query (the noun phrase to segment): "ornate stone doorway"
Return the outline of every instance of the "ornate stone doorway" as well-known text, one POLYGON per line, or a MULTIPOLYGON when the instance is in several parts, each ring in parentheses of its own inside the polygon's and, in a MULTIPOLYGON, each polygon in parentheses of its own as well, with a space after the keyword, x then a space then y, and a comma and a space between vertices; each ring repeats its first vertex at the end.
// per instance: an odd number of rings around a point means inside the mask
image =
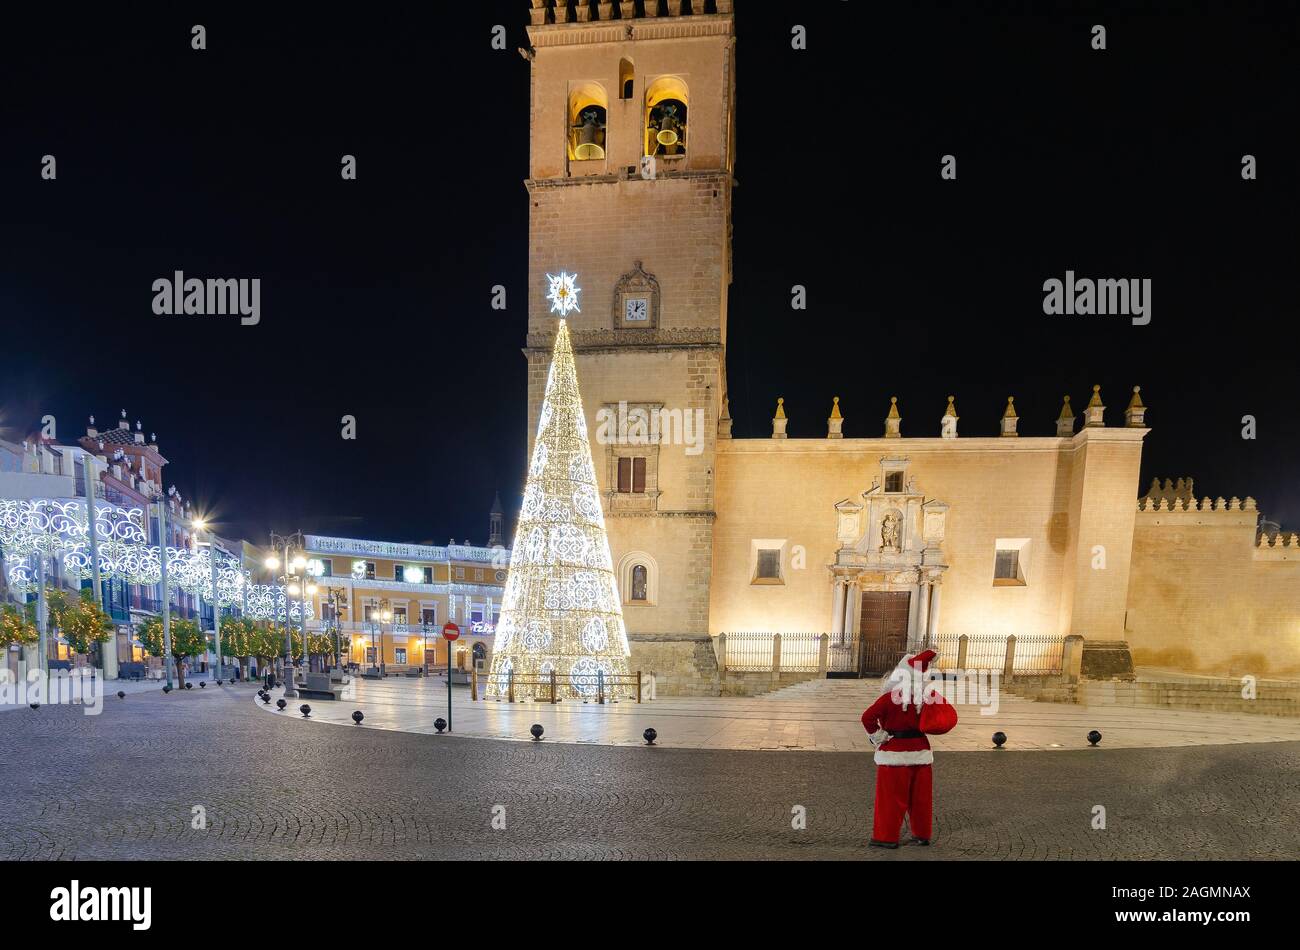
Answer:
POLYGON ((906 652, 908 647, 911 600, 911 591, 882 591, 866 590, 861 592, 860 637, 860 655, 859 670, 862 675, 882 674, 891 670, 906 652))

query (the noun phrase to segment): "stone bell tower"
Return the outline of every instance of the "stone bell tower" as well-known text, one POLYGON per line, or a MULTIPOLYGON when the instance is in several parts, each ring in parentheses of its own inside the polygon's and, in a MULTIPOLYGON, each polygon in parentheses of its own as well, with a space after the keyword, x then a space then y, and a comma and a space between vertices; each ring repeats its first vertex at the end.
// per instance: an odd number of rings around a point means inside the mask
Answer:
POLYGON ((535 435, 557 318, 548 299, 548 274, 576 273, 580 310, 567 314, 616 572, 635 661, 639 647, 654 663, 671 637, 707 635, 714 506, 715 449, 725 394, 725 350, 734 152, 734 28, 731 0, 626 0, 619 2, 532 0, 529 38, 531 149, 527 188, 530 214, 528 363, 530 448, 535 435))

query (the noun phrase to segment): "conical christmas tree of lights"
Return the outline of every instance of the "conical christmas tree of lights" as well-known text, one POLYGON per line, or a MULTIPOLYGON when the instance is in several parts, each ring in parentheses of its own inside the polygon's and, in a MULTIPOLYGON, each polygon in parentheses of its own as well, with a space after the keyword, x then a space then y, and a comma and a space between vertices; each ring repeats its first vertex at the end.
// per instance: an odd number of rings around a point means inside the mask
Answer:
POLYGON ((629 693, 628 644, 602 510, 567 324, 560 319, 502 602, 487 693, 488 697, 505 697, 513 673, 515 698, 549 696, 550 673, 554 672, 559 695, 595 697, 602 677, 606 696, 629 693))

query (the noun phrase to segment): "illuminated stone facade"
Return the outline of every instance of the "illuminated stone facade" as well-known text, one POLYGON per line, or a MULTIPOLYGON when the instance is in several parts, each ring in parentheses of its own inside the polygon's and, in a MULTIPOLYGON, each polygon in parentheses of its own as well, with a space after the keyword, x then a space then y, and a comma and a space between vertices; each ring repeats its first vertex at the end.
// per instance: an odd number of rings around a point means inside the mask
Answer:
POLYGON ((667 16, 642 17, 632 3, 567 4, 534 0, 529 38, 531 123, 528 364, 530 445, 536 429, 556 321, 547 298, 547 273, 578 272, 582 308, 568 317, 630 646, 633 668, 656 671, 664 692, 717 692, 719 674, 709 638, 735 631, 859 633, 864 613, 888 602, 908 647, 947 635, 1081 636, 1095 643, 1128 643, 1137 659, 1221 671, 1247 655, 1261 672, 1300 667, 1300 583, 1293 539, 1257 546, 1254 512, 1212 512, 1208 520, 1232 526, 1174 529, 1137 505, 1146 410, 1136 392, 1107 411, 1095 386, 1078 420, 1068 406, 1018 407, 1030 419, 1022 434, 1014 402, 985 428, 999 436, 963 437, 954 403, 937 394, 934 406, 844 406, 777 408, 771 438, 732 439, 725 365, 735 136, 735 37, 730 3, 666 4, 667 16), (829 414, 825 439, 786 438, 786 412, 829 414), (638 416, 653 421, 648 440, 634 425, 600 438, 601 421, 638 416), (1226 558, 1239 585, 1226 591, 1210 565, 1226 558), (1184 581, 1180 561, 1203 559, 1205 573, 1184 581), (1183 586, 1204 606, 1194 615, 1180 609, 1183 586))

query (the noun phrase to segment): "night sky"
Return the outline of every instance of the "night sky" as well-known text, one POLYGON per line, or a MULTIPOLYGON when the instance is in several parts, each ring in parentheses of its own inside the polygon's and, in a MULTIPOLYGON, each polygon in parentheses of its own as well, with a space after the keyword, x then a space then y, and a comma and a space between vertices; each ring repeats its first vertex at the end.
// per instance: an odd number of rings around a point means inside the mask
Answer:
MULTIPOLYGON (((374 5, 233 14, 220 7, 151 13, 117 4, 74 16, 63 10, 0 17, 0 431, 18 440, 53 413, 63 442, 83 434, 88 414, 111 427, 122 408, 160 438, 170 480, 226 533, 261 542, 270 528, 411 541, 484 540, 494 489, 516 508, 525 466, 528 66, 521 56, 528 3, 475 1, 386 10, 374 5), (244 328, 236 317, 154 316, 151 282, 178 269, 197 277, 261 277, 262 323, 244 328), (512 305, 504 314, 489 307, 491 286, 506 285, 512 305), (342 154, 357 155, 358 181, 340 180, 342 154), (191 24, 207 26, 208 50, 190 50, 191 24), (490 29, 507 25, 510 50, 491 50, 490 29), (41 181, 40 159, 55 154, 58 181, 41 181), (343 414, 357 417, 357 441, 339 438, 343 414)), ((1294 6, 1236 4, 1175 17, 1138 3, 1046 14, 1046 5, 882 4, 824 0, 793 5, 738 0, 735 255, 727 359, 736 436, 768 436, 776 397, 784 395, 791 437, 823 437, 832 395, 840 395, 847 436, 879 436, 890 395, 898 394, 905 435, 937 435, 948 393, 956 395, 962 435, 995 435, 1007 395, 1015 395, 1022 435, 1050 435, 1066 391, 1079 413, 1097 382, 1116 426, 1135 383, 1150 408, 1142 478, 1195 476, 1198 495, 1255 495, 1267 516, 1300 529, 1300 397, 1296 396, 1297 22, 1294 6), (1142 328, 1119 316, 1044 316, 1042 282, 1070 269, 1085 277, 1150 277, 1153 321, 1142 328), (939 180, 942 154, 957 155, 957 182, 939 180), (807 286, 808 311, 791 313, 791 285, 807 286), (1259 180, 1241 180, 1241 155, 1257 155, 1259 180), (790 49, 792 23, 808 27, 808 50, 790 49), (1107 26, 1107 50, 1090 49, 1091 24, 1107 26), (1244 414, 1257 417, 1258 439, 1240 438, 1244 414)))

